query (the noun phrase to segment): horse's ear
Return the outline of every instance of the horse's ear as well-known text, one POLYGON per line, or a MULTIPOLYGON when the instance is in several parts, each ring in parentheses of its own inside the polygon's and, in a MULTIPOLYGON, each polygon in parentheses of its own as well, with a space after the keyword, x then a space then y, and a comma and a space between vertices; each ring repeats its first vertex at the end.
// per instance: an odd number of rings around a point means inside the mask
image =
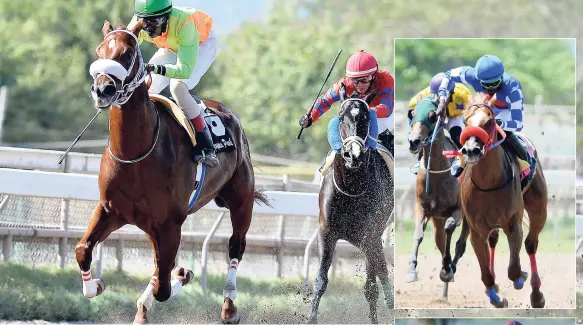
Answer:
POLYGON ((377 89, 373 90, 370 94, 366 96, 364 100, 365 100, 366 103, 370 105, 370 104, 373 100, 374 98, 377 94, 377 90, 375 90, 377 89))
POLYGON ((341 82, 341 86, 339 91, 340 101, 344 101, 346 98, 346 87, 343 82, 342 84, 341 82))
POLYGON ((113 31, 113 28, 110 22, 106 20, 105 19, 102 29, 102 31, 104 38, 109 32, 113 31))
POLYGON ((143 20, 141 19, 139 19, 134 25, 129 28, 131 28, 130 30, 134 35, 138 36, 140 32, 143 28, 143 20))

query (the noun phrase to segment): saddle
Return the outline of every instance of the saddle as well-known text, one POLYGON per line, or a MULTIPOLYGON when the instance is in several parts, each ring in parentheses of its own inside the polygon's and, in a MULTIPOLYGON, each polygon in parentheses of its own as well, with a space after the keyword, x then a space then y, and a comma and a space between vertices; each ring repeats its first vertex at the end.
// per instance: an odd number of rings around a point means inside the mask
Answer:
MULTIPOLYGON (((222 116, 226 116, 228 112, 222 111, 220 103, 213 101, 208 101, 220 108, 210 108, 205 106, 205 110, 201 113, 210 131, 216 153, 225 152, 229 152, 235 150, 235 144, 227 128, 225 127, 222 116)), ((157 94, 149 94, 151 100, 163 105, 174 119, 186 132, 191 142, 193 147, 197 147, 196 134, 193 126, 182 110, 172 98, 157 94)), ((199 104, 202 100, 195 98, 199 104)))

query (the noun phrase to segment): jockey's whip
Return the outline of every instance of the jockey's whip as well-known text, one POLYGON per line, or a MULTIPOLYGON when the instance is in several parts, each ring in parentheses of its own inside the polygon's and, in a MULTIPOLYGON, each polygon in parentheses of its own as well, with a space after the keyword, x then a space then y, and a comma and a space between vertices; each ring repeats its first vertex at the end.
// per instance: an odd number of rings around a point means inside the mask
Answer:
MULTIPOLYGON (((328 73, 322 86, 317 96, 314 101, 314 102, 309 111, 307 114, 308 117, 311 113, 317 100, 320 96, 323 89, 335 65, 342 51, 340 48, 332 64, 329 69, 328 73)), ((302 133, 304 128, 302 126, 297 136, 297 139, 300 139, 302 133)))
POLYGON ((426 193, 430 192, 429 191, 429 183, 430 171, 431 155, 433 143, 436 137, 437 133, 441 127, 441 125, 440 127, 442 115, 441 117, 441 113, 438 117, 437 121, 436 126, 433 131, 429 152, 428 162, 426 168, 426 176, 425 174, 426 180, 426 185, 425 183, 426 189, 426 193))
POLYGON ((90 125, 97 117, 103 110, 99 109, 94 116, 89 122, 86 126, 70 145, 65 152, 60 158, 58 162, 58 164, 61 164, 62 162, 76 143, 80 140, 81 137, 90 125))

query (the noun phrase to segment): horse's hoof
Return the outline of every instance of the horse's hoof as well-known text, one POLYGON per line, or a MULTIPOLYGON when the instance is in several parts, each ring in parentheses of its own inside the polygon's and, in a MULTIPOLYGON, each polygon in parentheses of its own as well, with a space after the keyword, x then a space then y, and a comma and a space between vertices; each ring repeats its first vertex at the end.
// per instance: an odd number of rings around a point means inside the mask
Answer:
POLYGON ((537 289, 533 288, 533 291, 530 296, 531 304, 532 307, 535 308, 544 308, 545 304, 545 302, 544 295, 537 289))
POLYGON ((181 267, 176 267, 173 272, 173 275, 174 279, 180 279, 182 283, 182 287, 188 284, 194 277, 194 276, 193 272, 189 269, 188 269, 181 267))
POLYGON ((93 279, 93 280, 95 283, 97 290, 96 296, 98 296, 102 294, 105 289, 105 285, 103 281, 100 279, 93 279))
POLYGON ((224 300, 224 303, 222 307, 221 314, 221 319, 223 324, 238 324, 240 320, 240 318, 237 307, 235 306, 233 302, 230 298, 226 297, 224 300))
POLYGON ((451 269, 450 272, 446 272, 442 267, 442 269, 440 272, 440 279, 444 282, 452 282, 454 275, 453 271, 451 269))
POLYGON ((528 278, 528 273, 526 272, 521 272, 521 275, 518 280, 514 281, 513 284, 514 288, 517 290, 519 290, 523 288, 524 284, 528 278))
POLYGON ((140 303, 138 307, 138 310, 135 316, 133 324, 146 324, 148 323, 147 314, 147 309, 144 305, 140 303))
POLYGON ((407 274, 407 278, 406 282, 409 283, 418 281, 418 273, 415 271, 411 272, 408 272, 407 274))
POLYGON ((508 306, 508 300, 506 298, 502 298, 499 304, 492 304, 497 308, 507 308, 508 306))

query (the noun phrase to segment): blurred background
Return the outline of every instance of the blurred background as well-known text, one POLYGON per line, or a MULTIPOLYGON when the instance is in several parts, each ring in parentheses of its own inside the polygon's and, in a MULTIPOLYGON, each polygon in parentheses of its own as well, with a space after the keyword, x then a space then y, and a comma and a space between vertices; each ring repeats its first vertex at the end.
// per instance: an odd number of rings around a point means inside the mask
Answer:
POLYGON ((520 322, 523 325, 568 325, 575 324, 575 318, 540 318, 520 319, 522 318, 514 319, 501 318, 497 319, 395 319, 395 325, 504 325, 507 321, 512 320, 520 322))
MULTIPOLYGON (((401 293, 398 307, 420 307, 436 303, 427 301, 440 295, 442 283, 437 276, 441 265, 441 256, 434 242, 431 221, 426 229, 418 260, 419 282, 405 283, 408 262, 413 244, 415 189, 416 175, 409 170, 416 157, 409 152, 407 138, 409 130, 406 113, 410 98, 426 87, 434 75, 461 66, 474 66, 478 58, 485 54, 495 54, 503 61, 506 72, 516 77, 522 84, 525 104, 522 133, 531 139, 537 149, 547 182, 549 199, 547 223, 539 238, 537 259, 541 276, 547 279, 558 270, 564 272, 565 278, 548 280, 555 281, 545 288, 555 290, 555 294, 561 299, 547 300, 546 308, 574 308, 575 268, 572 257, 575 240, 575 168, 576 162, 575 81, 575 39, 396 39, 395 44, 395 77, 397 81, 396 98, 399 105, 396 110, 404 113, 396 115, 395 157, 396 207, 396 287, 401 293)), ((449 305, 457 307, 477 307, 488 302, 482 290, 467 290, 482 285, 478 264, 469 241, 466 254, 460 261, 463 265, 456 276, 456 282, 450 285, 449 305)), ((508 247, 506 236, 501 232, 497 253, 496 266, 497 274, 506 274, 508 247)), ((516 292, 510 290, 509 281, 503 281, 499 284, 509 288, 503 294, 508 294, 511 307, 518 307, 529 301, 527 290, 516 292)), ((523 246, 521 254, 523 268, 530 271, 527 255, 523 246)), ((455 252, 455 242, 461 230, 457 229, 453 236, 451 254, 455 252)), ((525 228, 524 237, 529 233, 525 228)))
MULTIPOLYGON (((341 77, 348 55, 363 48, 376 56, 381 68, 393 73, 393 37, 574 37, 582 32, 578 11, 580 1, 518 0, 504 3, 504 10, 500 10, 500 0, 484 0, 478 3, 454 0, 414 5, 409 1, 367 0, 223 0, 219 1, 175 0, 175 4, 198 8, 212 15, 220 44, 218 57, 194 91, 198 96, 222 100, 241 118, 253 153, 257 184, 264 189, 316 193, 319 189, 317 169, 327 151, 326 124, 334 113, 328 113, 297 140, 298 120, 311 104, 338 49, 344 50, 326 86, 341 77)), ((95 112, 90 101, 88 67, 95 58, 94 50, 103 37, 100 31, 105 18, 115 24, 130 22, 133 1, 112 1, 0 0, 0 167, 64 171, 56 162, 60 154, 45 150, 64 150, 95 112)), ((86 300, 81 295, 81 282, 72 251, 77 240, 36 236, 38 230, 61 230, 65 216, 70 230, 84 230, 94 202, 13 196, 0 194, 0 228, 24 230, 17 236, 0 235, 3 262, 0 266, 0 319, 40 319, 51 321, 127 322, 133 317, 135 301, 147 283, 152 267, 152 250, 142 238, 122 241, 111 239, 95 252, 96 264, 99 260, 108 286, 102 299, 86 300)), ((304 249, 313 235, 317 222, 314 216, 255 215, 249 234, 266 242, 284 242, 266 247, 249 247, 239 272, 239 307, 245 311, 243 322, 302 323, 308 310, 307 294, 312 284, 318 260, 315 245, 309 252, 307 278, 304 272, 304 249)), ((152 322, 215 322, 221 301, 225 269, 225 244, 210 244, 208 291, 196 285, 187 287, 176 299, 156 306, 152 322)), ((361 256, 348 249, 334 263, 328 290, 321 303, 320 322, 368 323, 366 303, 363 296, 364 271, 361 256), (345 308, 347 300, 353 309, 345 308)), ((96 174, 100 155, 107 139, 107 118, 100 115, 75 148, 75 152, 98 155, 73 155, 79 162, 78 173, 96 174)), ((179 262, 193 269, 198 283, 202 273, 201 242, 181 247, 179 262)), ((200 212, 189 218, 183 230, 206 235, 216 220, 216 213, 200 212)), ((222 221, 214 236, 219 242, 230 235, 230 223, 222 221)), ((379 321, 391 322, 393 316, 380 307, 379 321)), ((142 50, 147 60, 155 50, 153 46, 144 43, 142 50)), ((397 117, 401 114, 406 94, 397 101, 397 117)), ((395 314, 422 315, 426 312, 401 310, 395 314)), ((583 78, 579 68, 578 81, 583 78)))

